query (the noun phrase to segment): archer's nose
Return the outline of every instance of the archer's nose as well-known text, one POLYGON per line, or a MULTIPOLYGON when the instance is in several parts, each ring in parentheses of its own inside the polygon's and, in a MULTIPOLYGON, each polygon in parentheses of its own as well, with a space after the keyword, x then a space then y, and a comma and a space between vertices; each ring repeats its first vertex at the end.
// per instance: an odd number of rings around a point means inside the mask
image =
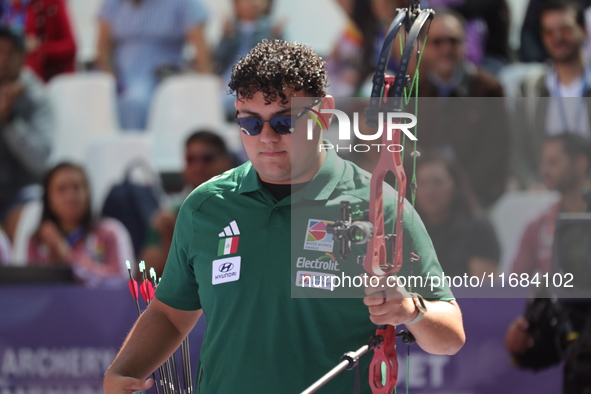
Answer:
POLYGON ((268 143, 269 142, 278 142, 280 139, 280 135, 273 130, 269 122, 265 122, 264 121, 262 130, 260 134, 260 141, 268 143))

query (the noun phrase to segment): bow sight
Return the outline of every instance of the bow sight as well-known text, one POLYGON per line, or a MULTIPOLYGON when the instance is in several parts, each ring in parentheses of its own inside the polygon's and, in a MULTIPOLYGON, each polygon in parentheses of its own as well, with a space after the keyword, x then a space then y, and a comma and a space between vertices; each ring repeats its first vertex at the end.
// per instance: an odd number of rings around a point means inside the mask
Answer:
MULTIPOLYGON (((342 260, 347 259, 351 251, 352 244, 364 244, 368 242, 374 234, 374 226, 369 220, 369 210, 353 212, 351 204, 347 201, 342 201, 340 208, 340 218, 332 224, 327 225, 327 232, 333 235, 339 246, 339 255, 342 260), (360 220, 353 220, 354 213, 356 215, 363 214, 360 220)), ((360 265, 364 264, 365 255, 361 255, 357 257, 357 261, 360 265)), ((395 238, 395 234, 387 234, 386 241, 391 241, 395 238)))

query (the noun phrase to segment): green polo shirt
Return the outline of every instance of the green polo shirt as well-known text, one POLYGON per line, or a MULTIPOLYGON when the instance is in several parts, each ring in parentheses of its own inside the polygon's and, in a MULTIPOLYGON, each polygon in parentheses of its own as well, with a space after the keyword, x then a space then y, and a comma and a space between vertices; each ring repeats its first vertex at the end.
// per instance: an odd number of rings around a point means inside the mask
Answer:
MULTIPOLYGON (((339 218, 340 201, 349 201, 357 210, 367 209, 369 196, 369 174, 329 150, 321 169, 308 185, 283 201, 278 201, 262 186, 254 168, 248 163, 213 179, 196 189, 183 204, 177 222, 171 250, 156 297, 173 308, 184 310, 203 309, 207 322, 196 379, 196 393, 300 393, 338 363, 343 353, 359 349, 376 330, 361 299, 363 288, 305 286, 306 281, 334 275, 354 277, 365 272, 356 262, 358 254, 364 253, 365 245, 357 245, 347 260, 338 257, 338 245, 326 231, 326 223, 339 218)), ((404 263, 399 275, 441 275, 441 269, 424 226, 409 204, 405 208, 405 234, 404 263), (410 249, 421 259, 410 264, 410 249)), ((344 372, 321 389, 318 393, 370 393, 367 370, 372 355, 363 356, 358 372, 344 372)), ((450 300, 454 298, 448 287, 416 290, 426 298, 434 300, 450 300)), ((386 187, 388 229, 392 227, 396 191, 386 187)))

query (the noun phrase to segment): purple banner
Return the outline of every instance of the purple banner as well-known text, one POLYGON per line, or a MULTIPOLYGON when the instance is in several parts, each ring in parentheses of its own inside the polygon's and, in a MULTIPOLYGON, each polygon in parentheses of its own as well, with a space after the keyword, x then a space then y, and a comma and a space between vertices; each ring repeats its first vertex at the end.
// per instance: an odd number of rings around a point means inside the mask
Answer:
MULTIPOLYGON (((0 287, 0 394, 102 394, 102 379, 105 371, 113 360, 118 350, 137 317, 137 310, 127 288, 117 289, 89 289, 76 286, 58 287, 37 286, 33 287, 0 287)), ((197 359, 204 328, 204 321, 195 328, 190 336, 193 369, 197 364, 197 359)), ((145 305, 140 301, 143 310, 145 305)))
POLYGON ((504 338, 508 327, 515 318, 523 312, 526 300, 522 299, 457 299, 463 314, 466 342, 459 353, 453 356, 439 356, 431 355, 420 350, 417 345, 412 345, 409 360, 406 356, 407 346, 398 345, 399 362, 400 366, 398 390, 405 387, 406 373, 406 364, 410 364, 408 383, 410 392, 414 394, 519 394, 527 393, 546 394, 561 394, 562 370, 560 366, 536 373, 518 369, 511 365, 509 355, 504 345, 504 338))
MULTIPOLYGON (((39 286, 35 287, 0 287, 0 394, 97 394, 102 393, 102 376, 137 317, 136 309, 127 289, 88 289, 74 286, 60 287, 39 286)), ((410 392, 414 394, 473 394, 524 393, 551 394, 560 393, 562 378, 560 366, 537 374, 511 367, 503 342, 506 329, 513 319, 523 311, 525 300, 499 299, 459 299, 468 341, 456 356, 436 356, 421 352, 417 345, 411 346, 410 359, 406 355, 407 347, 400 344, 398 348, 400 365, 399 389, 405 387, 407 365, 410 392)), ((190 335, 193 368, 195 369, 201 340, 206 325, 201 321, 190 335)))

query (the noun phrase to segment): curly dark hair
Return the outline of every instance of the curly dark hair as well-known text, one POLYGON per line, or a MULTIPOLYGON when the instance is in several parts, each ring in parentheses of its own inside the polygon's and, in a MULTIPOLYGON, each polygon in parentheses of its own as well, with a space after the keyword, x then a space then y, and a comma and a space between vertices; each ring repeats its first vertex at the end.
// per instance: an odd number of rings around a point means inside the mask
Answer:
POLYGON ((300 43, 277 40, 269 41, 264 39, 234 66, 229 84, 230 93, 237 93, 239 99, 251 99, 258 91, 262 92, 267 102, 276 101, 279 96, 281 104, 287 104, 287 98, 283 90, 290 87, 296 91, 303 90, 312 97, 322 97, 326 96, 327 80, 324 60, 309 47, 300 43))

